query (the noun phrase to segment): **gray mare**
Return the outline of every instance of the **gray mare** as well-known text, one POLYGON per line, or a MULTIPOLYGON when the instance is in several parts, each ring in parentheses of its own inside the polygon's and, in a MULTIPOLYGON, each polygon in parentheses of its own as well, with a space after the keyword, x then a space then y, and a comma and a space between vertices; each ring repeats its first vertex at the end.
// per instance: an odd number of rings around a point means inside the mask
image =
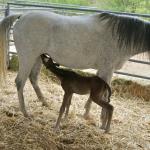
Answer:
POLYGON ((21 110, 24 116, 28 116, 25 106, 23 92, 24 87, 28 76, 39 99, 42 101, 43 105, 47 105, 41 92, 37 82, 37 77, 39 73, 41 66, 41 62, 40 55, 44 53, 49 54, 52 59, 56 62, 64 66, 71 68, 85 69, 90 68, 97 69, 97 75, 102 78, 110 84, 111 79, 114 71, 121 68, 125 61, 126 61, 131 57, 136 54, 141 53, 146 51, 150 52, 150 23, 136 18, 126 16, 122 16, 106 13, 97 14, 80 16, 66 16, 60 15, 50 12, 42 12, 33 12, 27 13, 23 15, 15 15, 9 16, 2 20, 0 24, 0 70, 1 78, 5 76, 6 65, 7 39, 7 34, 11 26, 15 20, 17 20, 14 26, 14 40, 18 55, 19 59, 19 71, 16 80, 19 101, 21 110))

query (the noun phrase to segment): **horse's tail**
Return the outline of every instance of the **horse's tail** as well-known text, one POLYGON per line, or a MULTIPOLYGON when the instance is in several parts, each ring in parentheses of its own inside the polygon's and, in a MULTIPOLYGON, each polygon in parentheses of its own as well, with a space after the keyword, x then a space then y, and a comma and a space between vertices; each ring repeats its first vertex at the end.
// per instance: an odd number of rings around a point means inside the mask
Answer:
POLYGON ((21 16, 20 14, 14 14, 16 15, 11 15, 3 19, 0 23, 0 82, 2 83, 3 80, 1 79, 5 79, 6 74, 6 70, 7 64, 6 64, 8 45, 8 33, 11 26, 12 24, 13 26, 13 22, 21 16))

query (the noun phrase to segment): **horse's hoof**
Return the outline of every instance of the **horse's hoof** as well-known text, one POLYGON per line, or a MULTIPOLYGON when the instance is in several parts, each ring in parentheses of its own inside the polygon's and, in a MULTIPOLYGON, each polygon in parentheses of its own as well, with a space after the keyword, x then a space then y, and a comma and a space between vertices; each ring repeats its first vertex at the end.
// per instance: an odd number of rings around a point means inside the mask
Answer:
POLYGON ((110 132, 110 129, 105 129, 105 132, 103 133, 107 133, 106 134, 110 132))
POLYGON ((108 134, 110 130, 105 130, 104 133, 107 134, 108 134))
POLYGON ((106 130, 105 126, 102 125, 100 128, 101 129, 106 130))
POLYGON ((89 115, 85 114, 84 114, 83 117, 85 120, 91 120, 93 118, 88 114, 89 115))
POLYGON ((47 102, 43 102, 42 105, 42 106, 49 107, 48 103, 47 102))

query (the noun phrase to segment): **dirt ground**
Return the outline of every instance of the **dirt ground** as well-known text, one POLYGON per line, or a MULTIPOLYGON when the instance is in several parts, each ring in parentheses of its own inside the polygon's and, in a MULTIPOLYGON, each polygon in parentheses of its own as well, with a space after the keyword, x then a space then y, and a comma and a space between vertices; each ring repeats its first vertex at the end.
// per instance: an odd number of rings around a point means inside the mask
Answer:
POLYGON ((111 130, 109 134, 105 134, 104 131, 99 128, 101 124, 99 115, 101 110, 96 104, 92 104, 91 116, 91 120, 86 120, 81 116, 84 112, 84 105, 88 97, 89 96, 84 96, 74 95, 73 98, 68 120, 61 123, 61 130, 57 133, 53 131, 56 120, 58 116, 59 109, 62 101, 63 93, 61 87, 57 84, 53 82, 48 78, 42 76, 39 82, 39 84, 47 100, 49 107, 45 107, 41 106, 41 102, 39 102, 33 89, 28 81, 25 87, 24 93, 27 111, 33 116, 31 119, 24 118, 19 109, 18 100, 14 80, 17 74, 13 72, 8 72, 7 81, 7 86, 0 89, 0 150, 150 150, 150 101, 145 101, 141 98, 139 98, 132 96, 131 97, 121 96, 117 93, 113 92, 111 104, 115 107, 111 126, 111 130))

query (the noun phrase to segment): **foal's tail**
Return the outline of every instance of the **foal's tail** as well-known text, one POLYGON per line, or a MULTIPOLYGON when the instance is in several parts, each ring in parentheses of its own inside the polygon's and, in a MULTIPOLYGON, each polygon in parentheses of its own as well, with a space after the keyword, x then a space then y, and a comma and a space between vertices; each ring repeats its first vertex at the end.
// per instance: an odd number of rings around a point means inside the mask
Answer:
POLYGON ((17 15, 11 15, 3 19, 0 23, 0 82, 1 84, 3 80, 1 79, 5 79, 6 73, 6 61, 7 57, 8 43, 8 33, 11 26, 12 24, 13 26, 13 22, 21 16, 20 14, 15 14, 17 15))

